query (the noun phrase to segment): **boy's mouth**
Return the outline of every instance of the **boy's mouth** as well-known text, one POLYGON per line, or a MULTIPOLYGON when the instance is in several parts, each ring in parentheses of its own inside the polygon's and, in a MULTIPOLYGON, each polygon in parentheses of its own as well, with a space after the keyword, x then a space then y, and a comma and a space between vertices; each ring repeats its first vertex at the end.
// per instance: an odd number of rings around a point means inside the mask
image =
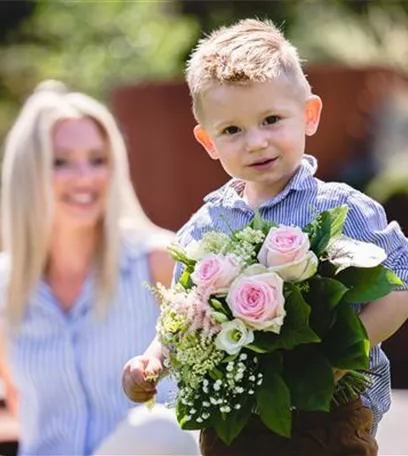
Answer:
POLYGON ((266 168, 275 162, 278 158, 279 157, 274 157, 276 158, 264 159, 260 160, 251 164, 250 165, 251 168, 259 169, 263 169, 266 168))

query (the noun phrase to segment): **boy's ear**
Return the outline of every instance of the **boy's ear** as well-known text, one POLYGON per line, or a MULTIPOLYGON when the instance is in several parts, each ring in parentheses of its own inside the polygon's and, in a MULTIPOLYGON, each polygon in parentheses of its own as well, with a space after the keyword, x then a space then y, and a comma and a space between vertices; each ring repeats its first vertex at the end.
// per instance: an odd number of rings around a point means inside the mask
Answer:
POLYGON ((311 136, 315 134, 318 128, 322 109, 322 102, 321 98, 316 95, 312 95, 306 102, 305 111, 305 121, 306 123, 305 132, 307 136, 311 136))
POLYGON ((215 146, 213 142, 208 134, 201 126, 202 125, 196 125, 194 128, 193 132, 196 140, 203 146, 209 155, 212 159, 216 160, 218 159, 218 155, 216 151, 215 146))

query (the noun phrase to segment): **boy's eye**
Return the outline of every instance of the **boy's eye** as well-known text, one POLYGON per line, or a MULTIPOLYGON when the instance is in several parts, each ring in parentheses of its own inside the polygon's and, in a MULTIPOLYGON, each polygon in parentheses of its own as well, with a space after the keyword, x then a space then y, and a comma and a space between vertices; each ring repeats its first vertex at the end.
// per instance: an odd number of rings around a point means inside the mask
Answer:
POLYGON ((271 125, 277 123, 281 118, 279 116, 273 115, 265 118, 264 123, 264 124, 269 125, 271 125))
POLYGON ((239 127, 233 126, 229 126, 224 129, 222 133, 228 135, 233 135, 239 132, 240 131, 239 127))

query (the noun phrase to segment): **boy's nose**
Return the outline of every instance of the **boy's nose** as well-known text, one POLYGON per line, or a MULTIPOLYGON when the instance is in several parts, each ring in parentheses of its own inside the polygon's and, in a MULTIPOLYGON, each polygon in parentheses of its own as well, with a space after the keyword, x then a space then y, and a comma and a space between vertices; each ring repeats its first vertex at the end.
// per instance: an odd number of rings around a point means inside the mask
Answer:
POLYGON ((247 131, 245 141, 246 139, 246 149, 249 153, 250 152, 266 148, 268 145, 268 141, 267 137, 265 133, 258 129, 254 129, 252 130, 247 131))

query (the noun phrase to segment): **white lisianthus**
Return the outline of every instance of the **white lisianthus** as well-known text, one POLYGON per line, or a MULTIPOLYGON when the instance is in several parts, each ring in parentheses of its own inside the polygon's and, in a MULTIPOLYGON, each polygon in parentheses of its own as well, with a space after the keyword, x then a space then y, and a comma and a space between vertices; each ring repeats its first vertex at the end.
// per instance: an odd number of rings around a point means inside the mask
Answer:
POLYGON ((215 340, 215 344, 217 348, 226 352, 231 355, 235 355, 240 351, 242 347, 252 343, 254 340, 254 335, 253 331, 246 326, 240 319, 235 319, 221 324, 222 328, 218 334, 215 340))
POLYGON ((268 272, 274 272, 280 276, 284 281, 291 282, 300 282, 306 280, 311 277, 316 273, 318 265, 318 259, 316 255, 310 249, 301 259, 293 262, 281 265, 268 268, 268 272))
POLYGON ((328 255, 329 261, 333 264, 338 267, 337 272, 352 266, 355 267, 370 268, 380 265, 387 257, 385 250, 375 244, 361 241, 342 235, 332 239, 329 244, 326 250, 328 255))
POLYGON ((228 246, 230 242, 229 236, 224 233, 211 231, 204 234, 200 241, 194 240, 185 247, 185 251, 188 257, 194 260, 198 261, 206 255, 211 253, 218 254, 222 254, 227 253, 228 246))
POLYGON ((190 259, 198 261, 199 260, 204 256, 206 255, 206 253, 204 245, 202 241, 198 241, 194 240, 188 244, 185 248, 185 252, 186 254, 190 259))

